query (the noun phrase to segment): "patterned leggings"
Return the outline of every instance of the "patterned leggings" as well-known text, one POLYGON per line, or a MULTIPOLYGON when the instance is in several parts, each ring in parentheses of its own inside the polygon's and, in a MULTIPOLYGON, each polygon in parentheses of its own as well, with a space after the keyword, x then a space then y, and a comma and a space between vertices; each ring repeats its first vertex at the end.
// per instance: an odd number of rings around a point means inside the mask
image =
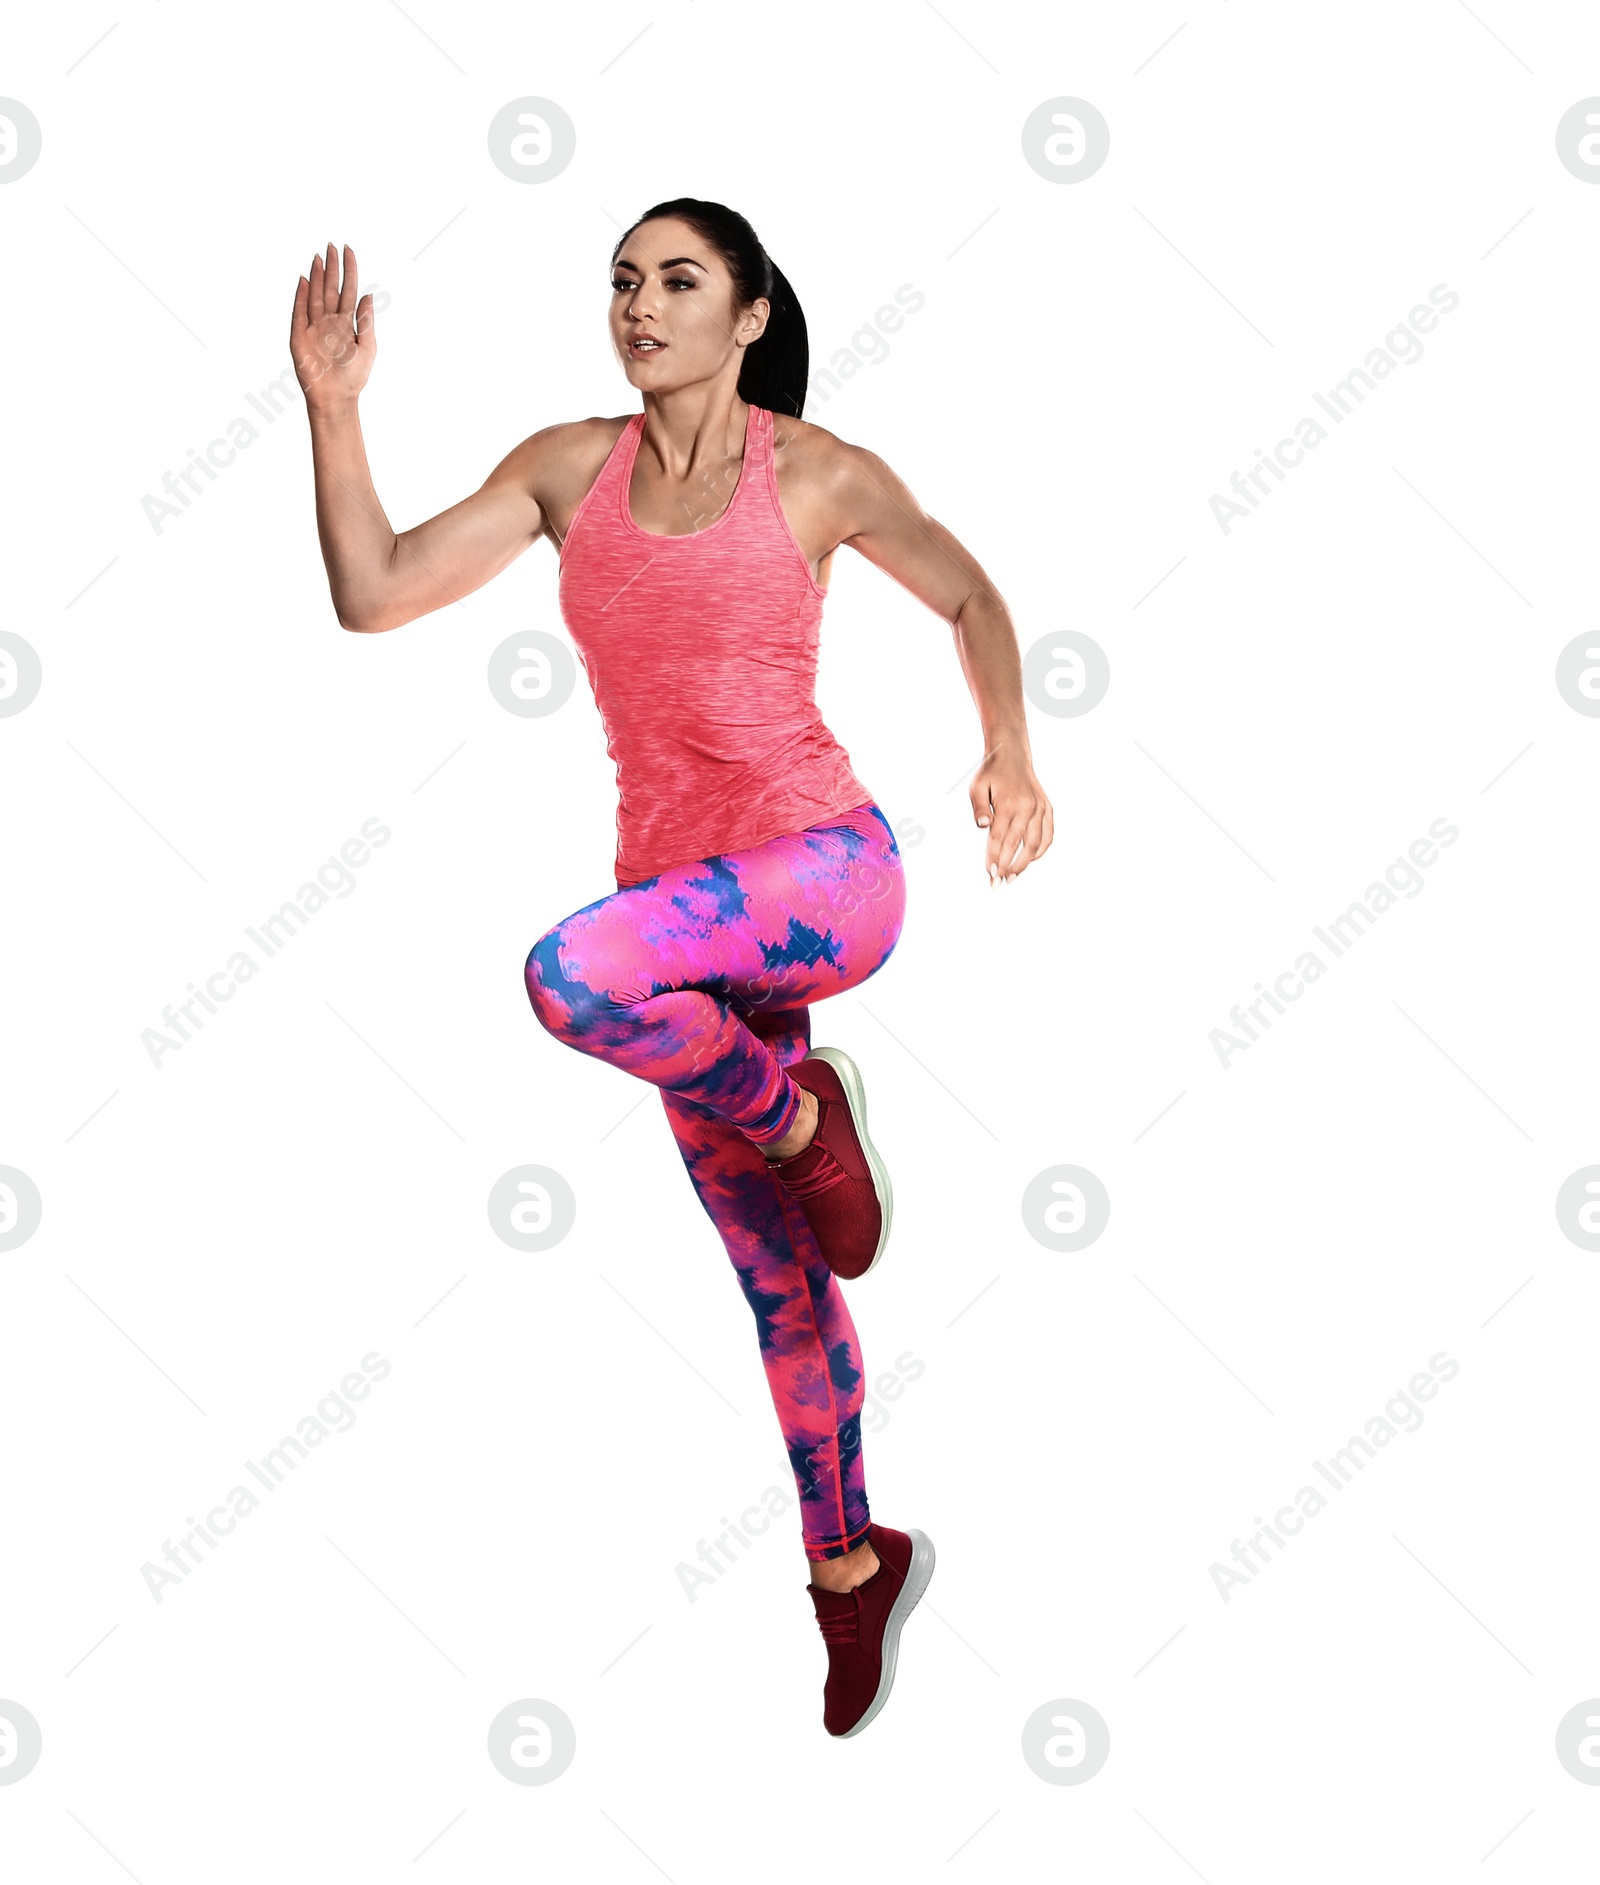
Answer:
POLYGON ((803 1216, 771 1171, 760 1147, 785 1136, 799 1115, 799 1091, 784 1070, 810 1051, 809 1002, 862 984, 884 964, 899 939, 906 889, 900 852, 882 810, 870 802, 806 830, 673 868, 582 908, 542 937, 526 959, 526 986, 537 1018, 558 1040, 657 1085, 694 1189, 722 1238, 756 1322, 763 1364, 800 1498, 805 1553, 814 1562, 841 1556, 863 1541, 870 1521, 860 1452, 864 1372, 852 1318, 803 1216))

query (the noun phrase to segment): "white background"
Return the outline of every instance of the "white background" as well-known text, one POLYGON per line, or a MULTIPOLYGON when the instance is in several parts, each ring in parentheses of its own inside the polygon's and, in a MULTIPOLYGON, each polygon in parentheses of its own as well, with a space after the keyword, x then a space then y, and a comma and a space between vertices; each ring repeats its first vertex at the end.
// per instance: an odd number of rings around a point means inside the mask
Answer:
POLYGON ((1600 86, 1600 21, 1574 7, 1138 5, 1092 9, 820 5, 801 15, 702 0, 633 12, 480 5, 132 4, 14 18, 0 85, 40 119, 43 157, 1 195, 8 627, 39 652, 43 689, 0 729, 8 898, 1 1159, 40 1188, 40 1230, 0 1258, 4 1561, 0 1693, 42 1723, 44 1758, 0 1802, 6 1873, 17 1880, 535 1877, 1093 1876, 1155 1881, 1578 1876, 1600 1804, 1555 1758, 1557 1721, 1600 1690, 1593 1487, 1597 1262, 1557 1225, 1557 1188, 1600 1155, 1594 1088, 1595 722, 1557 693, 1556 655, 1593 622, 1595 190, 1557 161, 1556 122, 1600 86), (862 1064, 899 1205, 887 1262, 849 1295, 873 1380, 909 1350, 925 1370, 867 1429, 874 1513, 930 1532, 940 1560, 886 1711, 861 1738, 831 1743, 794 1512, 691 1604, 675 1568, 770 1485, 792 1490, 747 1310, 651 1094, 542 1032, 520 982, 535 938, 613 885, 611 772, 586 690, 548 719, 507 714, 485 684, 490 652, 530 625, 562 635, 546 544, 466 601, 382 637, 342 633, 328 605, 299 400, 158 533, 140 505, 284 371, 294 278, 332 238, 390 295, 363 416, 378 492, 401 529, 457 501, 534 428, 635 405, 607 344, 605 271, 616 234, 653 201, 685 193, 741 208, 797 288, 820 365, 907 282, 927 297, 880 358, 806 415, 882 455, 986 566, 1026 647, 1073 627, 1107 651, 1111 690, 1086 716, 1031 715, 1057 843, 1014 887, 990 890, 964 787, 982 743, 945 626, 859 557, 836 557, 819 692, 824 713, 906 842, 909 922, 883 973, 814 1016, 862 1064), (158 1605, 140 1571, 374 1349, 392 1370, 338 1433, 158 1605), (393 833, 337 899, 159 1069, 140 1037, 372 817, 393 833), (1406 898, 1225 1069, 1207 1038, 1440 817, 1461 833, 1406 898), (1442 1350, 1460 1372, 1300 1536, 1225 1603, 1209 1571, 1442 1350), (1252 515, 1224 535, 1208 505, 1442 282, 1460 305, 1252 515), (513 1787, 486 1757, 489 1720, 520 1697, 554 1702, 576 1725, 577 1759, 552 1785, 513 1787), (578 1222, 554 1251, 518 1255, 489 1226, 489 1187, 524 1162, 567 1176, 578 1222), (578 127, 575 161, 534 187, 489 163, 488 120, 526 93, 558 100, 578 127), (1022 1222, 1024 1186, 1058 1163, 1091 1169, 1111 1195, 1110 1227, 1076 1254, 1047 1251, 1022 1222), (1087 1783, 1047 1786, 1021 1758, 1023 1721, 1063 1697, 1105 1717, 1111 1757, 1087 1783), (1110 159, 1067 187, 1023 161, 1023 120, 1061 94, 1105 113, 1110 159))

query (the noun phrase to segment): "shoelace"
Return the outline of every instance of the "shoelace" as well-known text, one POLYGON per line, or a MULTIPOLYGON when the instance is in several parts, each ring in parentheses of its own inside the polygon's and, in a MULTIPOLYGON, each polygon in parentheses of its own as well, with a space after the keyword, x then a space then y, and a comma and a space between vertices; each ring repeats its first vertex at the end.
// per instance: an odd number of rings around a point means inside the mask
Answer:
POLYGON ((819 1617, 819 1629, 825 1641, 831 1644, 853 1644, 859 1640, 859 1607, 854 1605, 848 1613, 819 1617))
POLYGON ((785 1173, 780 1162, 778 1175, 791 1196, 798 1200, 808 1199, 832 1188, 847 1179, 848 1175, 826 1146, 821 1146, 819 1159, 811 1172, 804 1176, 785 1173))

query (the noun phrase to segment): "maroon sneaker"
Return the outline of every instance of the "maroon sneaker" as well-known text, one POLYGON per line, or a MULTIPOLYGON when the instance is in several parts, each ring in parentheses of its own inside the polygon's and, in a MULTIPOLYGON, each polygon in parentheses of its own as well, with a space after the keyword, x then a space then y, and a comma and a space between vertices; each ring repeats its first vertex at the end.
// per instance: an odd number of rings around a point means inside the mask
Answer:
POLYGON ((905 1620, 925 1592, 936 1559, 931 1541, 920 1531, 901 1532, 872 1523, 867 1537, 880 1561, 878 1571, 855 1588, 842 1594, 808 1584, 820 1629, 828 1648, 829 1668, 824 1691, 824 1725, 829 1734, 844 1739, 859 1732, 875 1718, 888 1698, 895 1675, 899 1636, 905 1620))
POLYGON ((788 1070, 791 1080, 816 1095, 819 1121, 812 1142, 791 1158, 771 1161, 772 1169, 798 1204, 816 1238, 823 1259, 835 1276, 857 1279, 879 1262, 888 1238, 892 1213, 892 1192, 886 1167, 867 1136, 864 1088, 856 1064, 842 1049, 818 1048, 788 1070))

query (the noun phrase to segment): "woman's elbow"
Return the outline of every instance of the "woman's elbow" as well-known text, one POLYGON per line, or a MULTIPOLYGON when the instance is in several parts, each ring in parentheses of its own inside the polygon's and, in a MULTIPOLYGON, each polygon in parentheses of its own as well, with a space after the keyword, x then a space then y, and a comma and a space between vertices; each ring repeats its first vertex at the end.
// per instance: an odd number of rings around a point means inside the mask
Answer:
POLYGON ((371 604, 349 603, 342 605, 335 603, 335 613, 340 626, 349 632, 366 634, 383 632, 399 625, 402 618, 371 604))

